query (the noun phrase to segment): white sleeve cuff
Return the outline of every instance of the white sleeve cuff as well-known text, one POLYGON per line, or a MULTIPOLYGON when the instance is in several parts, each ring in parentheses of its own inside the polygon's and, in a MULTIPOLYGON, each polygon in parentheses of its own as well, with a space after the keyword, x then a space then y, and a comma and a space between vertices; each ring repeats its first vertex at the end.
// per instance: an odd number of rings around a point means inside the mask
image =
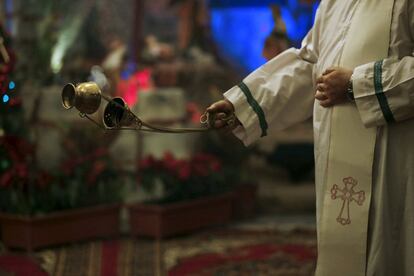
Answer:
POLYGON ((376 93, 374 81, 374 62, 372 63, 366 64, 359 66, 355 68, 352 76, 354 97, 356 105, 360 115, 362 121, 365 127, 372 127, 385 124, 386 122, 384 117, 383 112, 379 103, 376 93))
POLYGON ((243 142, 245 146, 251 145, 255 141, 260 138, 261 134, 261 129, 259 123, 258 118, 256 114, 247 101, 246 97, 237 85, 229 90, 225 94, 224 92, 224 97, 232 103, 234 107, 236 116, 240 122, 242 126, 237 127, 233 132, 234 135, 243 142))

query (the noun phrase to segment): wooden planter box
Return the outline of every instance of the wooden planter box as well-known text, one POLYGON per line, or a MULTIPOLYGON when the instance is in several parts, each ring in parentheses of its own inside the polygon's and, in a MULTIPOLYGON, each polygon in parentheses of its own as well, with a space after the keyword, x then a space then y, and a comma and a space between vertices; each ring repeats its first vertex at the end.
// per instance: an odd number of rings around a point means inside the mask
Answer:
POLYGON ((209 226, 223 224, 231 220, 233 193, 226 194, 203 198, 184 202, 162 205, 156 205, 141 203, 128 206, 130 217, 131 234, 138 236, 143 236, 157 238, 164 238, 179 234, 183 234, 209 226))
POLYGON ((31 251, 40 248, 49 246, 81 241, 94 238, 100 238, 114 236, 119 234, 119 218, 120 204, 115 205, 101 206, 96 206, 73 210, 62 211, 37 217, 31 217, 0 213, 0 229, 1 239, 7 248, 19 248, 31 251))

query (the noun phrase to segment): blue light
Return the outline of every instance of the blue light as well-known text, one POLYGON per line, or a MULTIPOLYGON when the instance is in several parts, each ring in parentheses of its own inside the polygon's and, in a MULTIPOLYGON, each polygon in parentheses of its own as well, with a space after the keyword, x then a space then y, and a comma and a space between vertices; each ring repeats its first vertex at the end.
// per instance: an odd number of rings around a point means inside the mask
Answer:
POLYGON ((211 28, 214 39, 227 61, 243 69, 244 73, 248 73, 254 70, 266 62, 262 56, 262 50, 265 39, 274 27, 274 23, 271 10, 268 4, 275 3, 279 5, 282 17, 286 25, 288 35, 294 47, 299 47, 302 39, 312 26, 315 13, 318 5, 316 4, 309 5, 305 4, 301 4, 299 0, 291 0, 287 1, 277 0, 229 0, 225 1, 219 0, 211 0, 211 28))
POLYGON ((3 103, 7 103, 9 100, 10 99, 8 95, 6 93, 5 96, 4 94, 2 98, 3 102, 3 103))
POLYGON ((12 90, 16 87, 16 86, 15 82, 11 81, 10 81, 9 85, 9 89, 12 90))
POLYGON ((213 36, 220 49, 232 64, 237 64, 247 71, 251 71, 263 64, 265 60, 261 55, 264 41, 267 35, 271 32, 273 25, 272 15, 271 10, 266 7, 256 7, 252 8, 246 7, 234 7, 236 8, 216 9, 211 11, 213 36))

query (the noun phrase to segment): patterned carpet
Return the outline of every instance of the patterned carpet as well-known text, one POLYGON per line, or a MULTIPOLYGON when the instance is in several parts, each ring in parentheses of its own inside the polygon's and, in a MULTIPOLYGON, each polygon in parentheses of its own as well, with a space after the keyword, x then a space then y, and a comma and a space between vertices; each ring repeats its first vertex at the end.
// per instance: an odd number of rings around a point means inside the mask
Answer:
POLYGON ((40 251, 31 256, 7 253, 0 254, 0 275, 25 275, 42 276, 46 275, 63 276, 105 276, 158 275, 182 276, 189 275, 265 275, 302 276, 313 275, 316 257, 316 233, 312 230, 291 230, 287 231, 259 229, 227 229, 222 228, 187 236, 166 240, 159 243, 155 241, 146 239, 135 239, 128 237, 116 240, 90 242, 40 251), (157 257, 162 255, 162 261, 157 261, 157 257))

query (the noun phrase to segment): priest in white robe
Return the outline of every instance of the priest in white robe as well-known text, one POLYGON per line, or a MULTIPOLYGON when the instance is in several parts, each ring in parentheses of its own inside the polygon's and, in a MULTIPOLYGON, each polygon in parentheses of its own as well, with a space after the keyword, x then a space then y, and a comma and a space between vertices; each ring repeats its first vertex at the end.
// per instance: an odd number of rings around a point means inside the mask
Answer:
MULTIPOLYGON (((318 259, 316 275, 331 276, 348 276, 367 275, 371 276, 414 275, 414 43, 414 0, 322 0, 312 29, 304 40, 300 49, 289 49, 253 72, 240 83, 224 94, 225 99, 215 103, 207 109, 210 113, 234 112, 240 124, 232 132, 248 146, 265 135, 270 129, 279 130, 292 126, 313 116, 316 170, 316 186, 318 241, 318 259)), ((215 127, 222 127, 224 123, 218 115, 215 127)))

